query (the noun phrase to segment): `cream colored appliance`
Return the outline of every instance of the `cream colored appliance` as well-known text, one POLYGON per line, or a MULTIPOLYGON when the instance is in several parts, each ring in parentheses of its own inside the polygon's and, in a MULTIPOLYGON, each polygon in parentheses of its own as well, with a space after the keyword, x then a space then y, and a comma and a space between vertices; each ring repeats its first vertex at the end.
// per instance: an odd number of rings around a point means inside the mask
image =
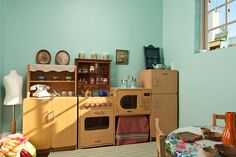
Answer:
POLYGON ((114 111, 114 97, 80 97, 78 98, 79 102, 79 119, 78 123, 79 128, 78 141, 78 147, 81 148, 100 146, 109 145, 114 145, 115 141, 115 137, 114 132, 115 134, 114 111))
POLYGON ((151 138, 155 138, 155 118, 159 118, 160 122, 160 127, 162 131, 166 134, 168 134, 174 130, 177 129, 178 125, 178 74, 176 70, 144 70, 140 72, 140 82, 142 87, 149 89, 151 89, 152 93, 152 111, 150 117, 150 134, 151 138))
POLYGON ((140 88, 111 88, 111 90, 113 93, 115 97, 115 101, 116 105, 115 106, 116 114, 117 116, 128 115, 137 115, 150 114, 151 112, 151 90, 140 88))

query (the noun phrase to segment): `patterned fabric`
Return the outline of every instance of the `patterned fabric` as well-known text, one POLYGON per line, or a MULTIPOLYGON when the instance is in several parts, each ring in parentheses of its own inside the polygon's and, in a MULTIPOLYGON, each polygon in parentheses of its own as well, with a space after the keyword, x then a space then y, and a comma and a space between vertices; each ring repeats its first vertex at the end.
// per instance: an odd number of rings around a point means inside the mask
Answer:
MULTIPOLYGON (((190 143, 186 143, 183 141, 177 138, 176 134, 180 132, 188 131, 196 134, 201 135, 204 137, 201 130, 201 127, 197 126, 192 126, 194 127, 190 127, 180 128, 176 130, 168 135, 165 141, 165 146, 168 152, 174 157, 203 157, 204 155, 201 148, 209 146, 214 146, 215 144, 219 144, 222 142, 217 142, 204 139, 200 140, 190 143)), ((222 134, 224 128, 219 126, 215 126, 209 127, 206 126, 205 128, 209 128, 212 132, 217 132, 222 134)))
POLYGON ((147 142, 149 137, 149 122, 147 117, 145 116, 121 116, 118 118, 118 122, 116 132, 116 145, 130 144, 135 143, 143 142, 147 142))
POLYGON ((11 134, 3 136, 0 140, 0 157, 6 157, 4 156, 11 157, 36 157, 36 150, 34 146, 29 142, 28 143, 28 139, 23 136, 22 134, 18 133, 14 134, 11 134))

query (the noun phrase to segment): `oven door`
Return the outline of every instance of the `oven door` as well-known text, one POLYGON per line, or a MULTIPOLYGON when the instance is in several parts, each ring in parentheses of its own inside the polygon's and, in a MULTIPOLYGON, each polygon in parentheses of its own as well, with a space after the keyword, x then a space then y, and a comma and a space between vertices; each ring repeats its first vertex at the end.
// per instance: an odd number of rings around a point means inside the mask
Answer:
POLYGON ((100 108, 102 109, 84 109, 79 111, 79 131, 78 142, 79 148, 90 147, 108 145, 114 145, 115 140, 114 133, 115 132, 114 127, 114 113, 113 109, 104 109, 100 108))
POLYGON ((116 114, 119 115, 133 115, 142 114, 142 107, 143 109, 142 103, 143 101, 142 96, 143 92, 140 90, 131 90, 127 91, 117 91, 116 104, 116 114))

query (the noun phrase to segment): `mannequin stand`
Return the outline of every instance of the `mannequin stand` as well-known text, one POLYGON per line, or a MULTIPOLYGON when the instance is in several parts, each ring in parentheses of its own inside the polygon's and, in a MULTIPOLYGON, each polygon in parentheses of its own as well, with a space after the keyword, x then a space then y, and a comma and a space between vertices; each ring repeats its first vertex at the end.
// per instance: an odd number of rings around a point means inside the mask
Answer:
POLYGON ((13 105, 12 108, 13 116, 13 120, 11 126, 11 133, 14 134, 16 133, 16 127, 15 114, 15 105, 13 105))

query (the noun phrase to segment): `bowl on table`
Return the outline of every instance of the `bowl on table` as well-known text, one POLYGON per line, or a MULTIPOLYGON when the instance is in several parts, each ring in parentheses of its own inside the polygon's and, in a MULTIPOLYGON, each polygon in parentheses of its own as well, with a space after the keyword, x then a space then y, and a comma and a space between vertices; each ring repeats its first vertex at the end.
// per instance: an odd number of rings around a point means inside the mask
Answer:
POLYGON ((216 157, 216 156, 218 153, 216 148, 210 147, 203 147, 202 150, 205 157, 216 157))
POLYGON ((205 138, 209 140, 216 141, 221 141, 222 139, 222 134, 215 132, 210 132, 212 131, 203 133, 205 138))
POLYGON ((233 145, 221 144, 215 144, 214 146, 221 155, 225 157, 236 157, 236 147, 232 146, 233 145))
POLYGON ((204 127, 202 127, 201 130, 203 134, 204 134, 211 131, 210 128, 204 127))

